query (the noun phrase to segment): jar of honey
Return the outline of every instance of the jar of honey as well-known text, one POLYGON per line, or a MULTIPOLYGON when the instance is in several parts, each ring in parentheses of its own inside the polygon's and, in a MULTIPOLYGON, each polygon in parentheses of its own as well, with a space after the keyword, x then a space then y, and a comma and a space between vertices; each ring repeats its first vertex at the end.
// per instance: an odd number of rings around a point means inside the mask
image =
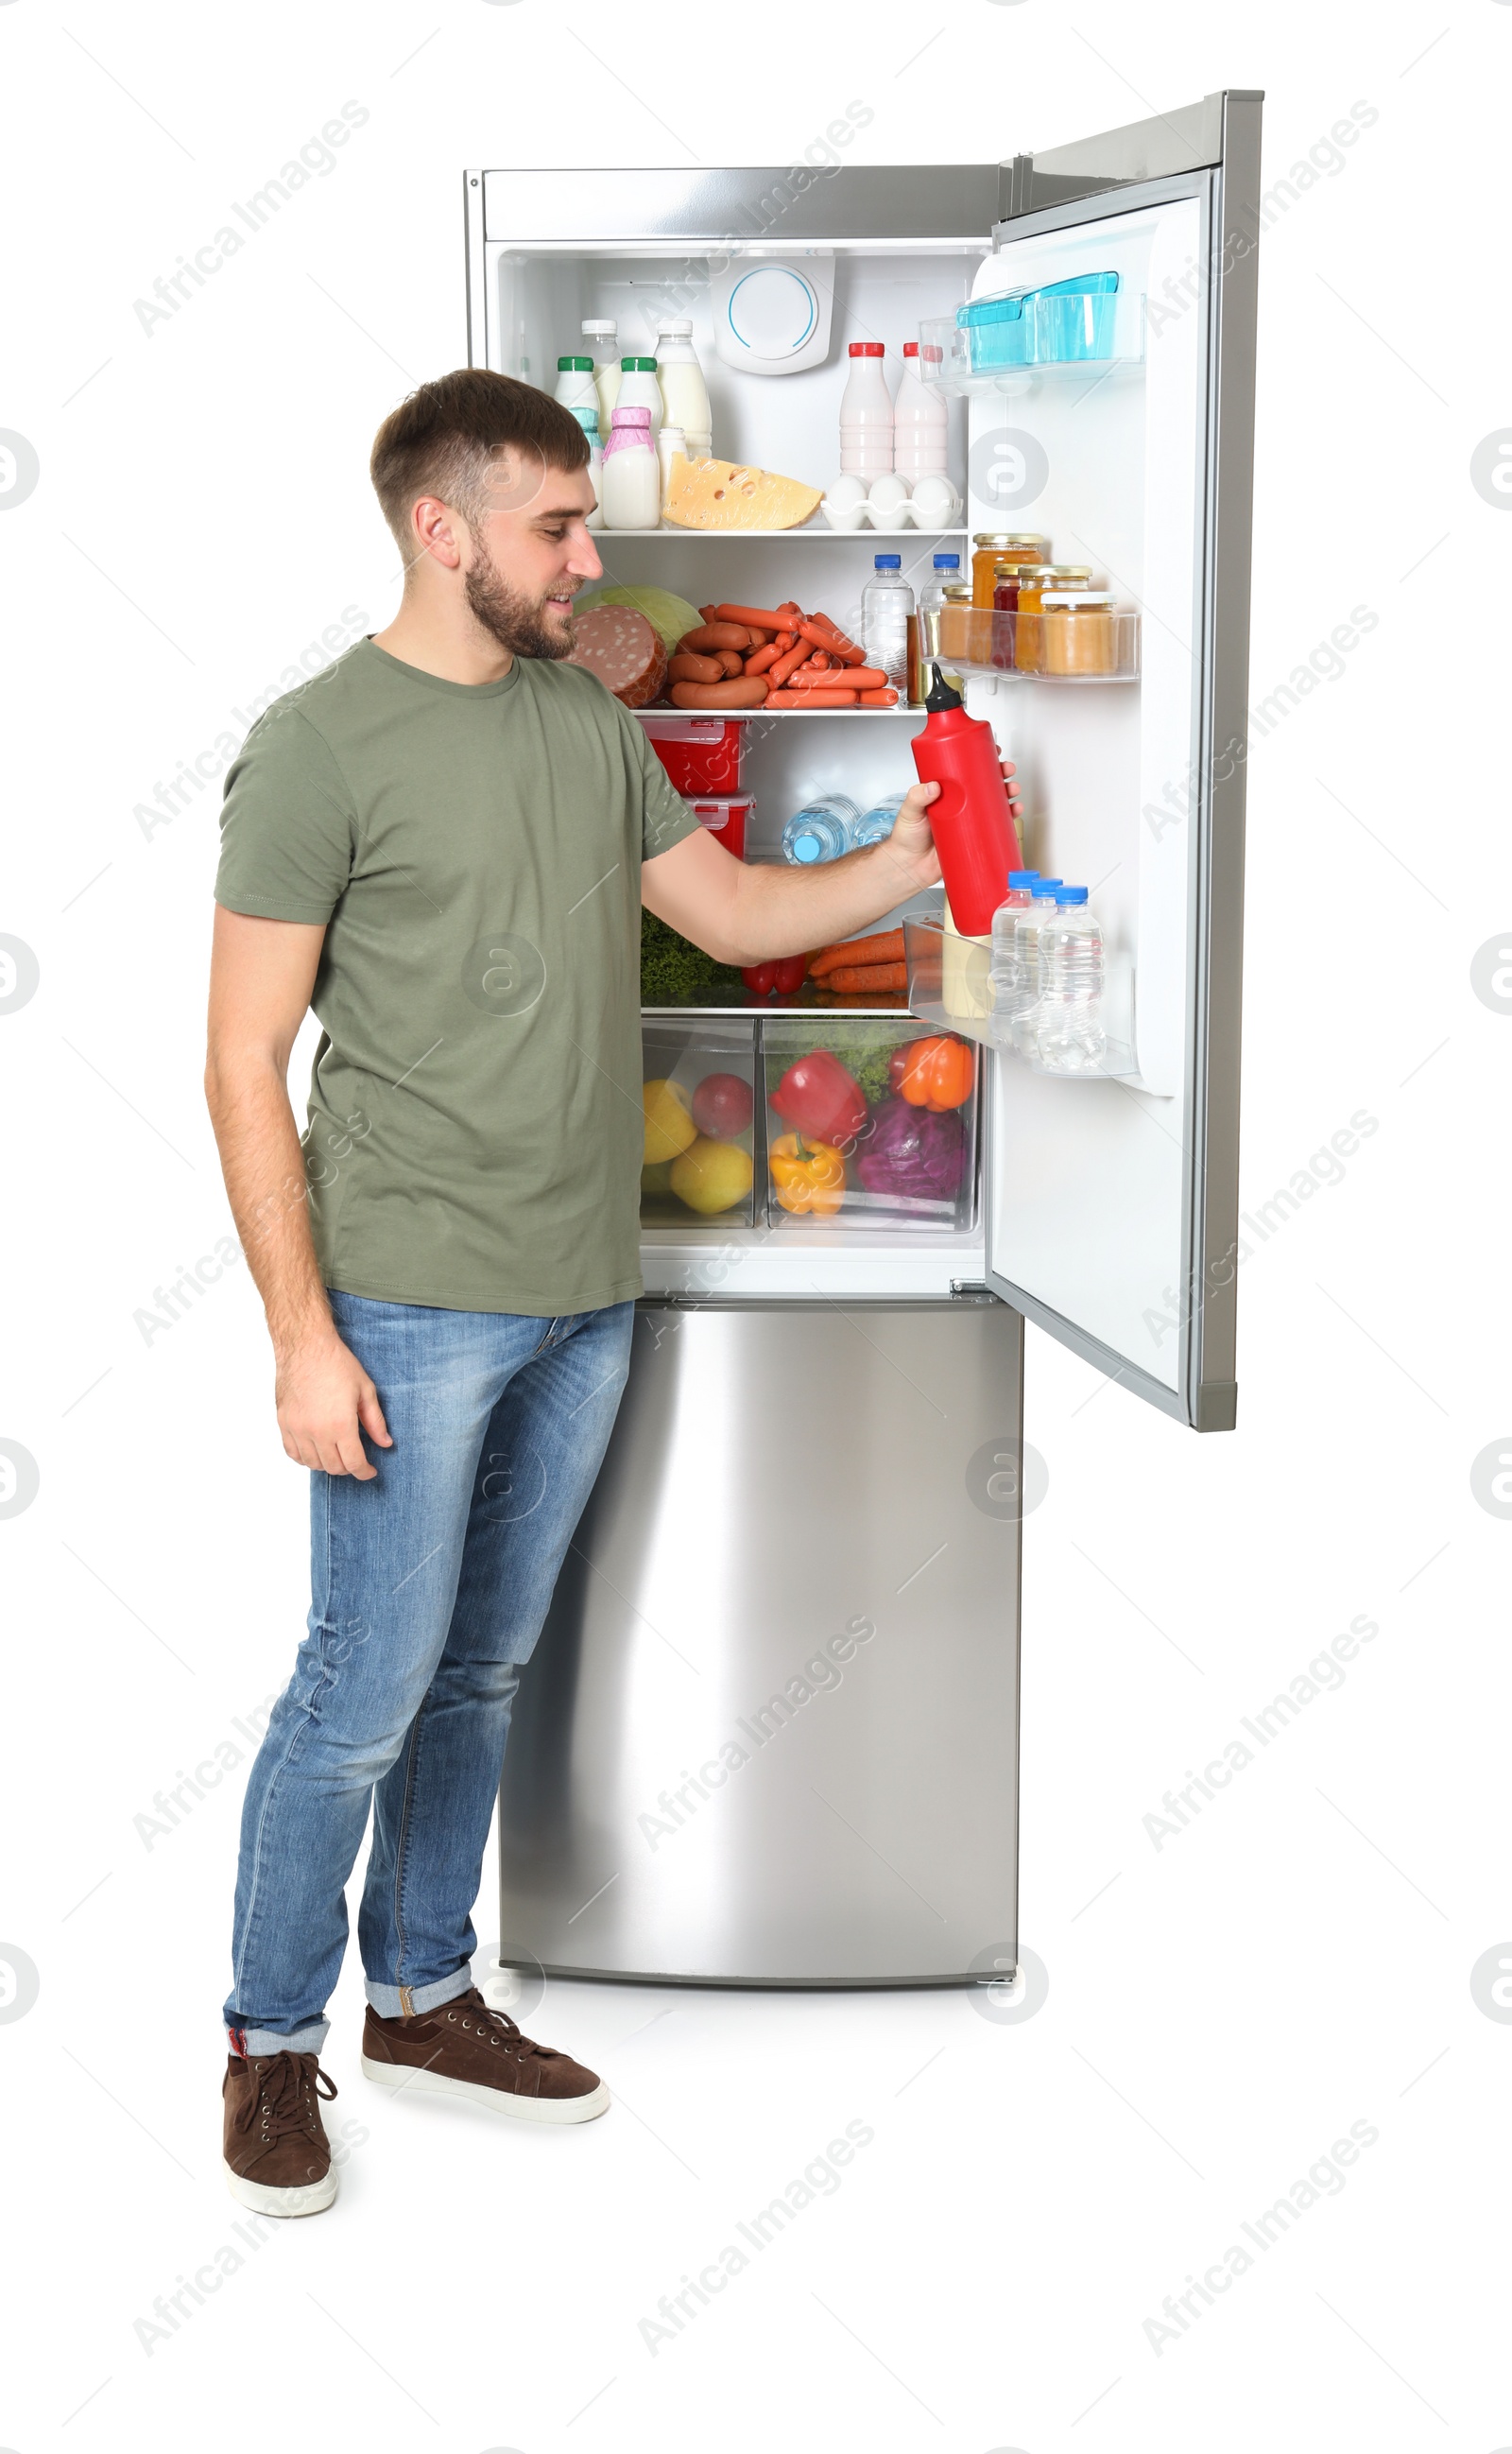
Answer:
POLYGON ((1043 562, 1048 551, 1048 538, 1033 533, 979 533, 973 535, 972 574, 972 604, 983 610, 992 609, 999 564, 1014 568, 1043 562))
POLYGON ((1060 566, 1041 564, 1020 573, 1013 630, 1012 668, 1024 674, 1041 671, 1041 605, 1045 589, 1084 590, 1089 587, 1092 574, 1090 566, 1060 566))
POLYGON ((973 608, 971 588, 966 582, 947 583, 944 590, 945 602, 934 619, 938 627, 938 643, 943 672, 953 689, 964 691, 963 676, 947 659, 960 659, 963 665, 986 661, 985 654, 976 654, 972 651, 985 646, 985 634, 990 631, 990 616, 985 619, 973 608))
POLYGON ((1114 595, 1110 593, 1046 588, 1042 592, 1040 616, 1040 671, 1044 675, 1065 678, 1088 678, 1111 675, 1115 669, 1114 595))

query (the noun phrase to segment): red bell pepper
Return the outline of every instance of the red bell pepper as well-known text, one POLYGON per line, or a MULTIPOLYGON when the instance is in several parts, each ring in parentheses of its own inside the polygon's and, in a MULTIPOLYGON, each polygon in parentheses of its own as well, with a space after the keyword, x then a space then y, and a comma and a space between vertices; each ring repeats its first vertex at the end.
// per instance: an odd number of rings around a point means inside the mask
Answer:
POLYGON ((853 1075, 831 1052, 819 1047, 794 1061, 771 1095, 771 1105, 778 1115, 802 1136, 840 1148, 854 1142, 867 1121, 867 1103, 853 1075))
POLYGON ((764 996, 774 994, 786 996, 795 995, 803 987, 806 975, 807 955, 800 955, 769 961, 741 970, 743 982, 753 996, 764 996))

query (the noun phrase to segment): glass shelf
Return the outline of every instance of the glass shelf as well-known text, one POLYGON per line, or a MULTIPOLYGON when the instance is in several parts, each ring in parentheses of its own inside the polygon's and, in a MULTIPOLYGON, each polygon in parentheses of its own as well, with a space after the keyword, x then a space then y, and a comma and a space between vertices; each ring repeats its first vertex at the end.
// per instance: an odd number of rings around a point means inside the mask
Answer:
POLYGON ((637 716, 664 721, 681 719, 690 722, 727 721, 804 722, 816 723, 832 720, 851 725, 861 722, 894 722, 901 718, 925 719, 925 707, 903 702, 890 709, 838 708, 821 709, 683 709, 662 701, 628 711, 637 716))
POLYGON ((1135 1052, 1127 1042, 1109 1038, 1098 1061, 1074 1067, 1044 1061, 1039 1051, 1031 1019, 1015 1021, 994 1016, 989 947, 985 942, 945 932, 942 918, 927 917, 904 922, 909 1008, 916 1016, 1004 1054, 1015 1056, 1036 1072, 1066 1080, 1124 1079, 1135 1076, 1139 1070, 1135 1052))
POLYGON ((861 535, 897 538, 965 537, 969 533, 964 526, 941 528, 911 526, 882 531, 864 522, 855 527, 836 528, 817 513, 804 526, 782 530, 761 529, 701 530, 685 528, 664 521, 656 529, 593 531, 595 539, 620 545, 652 537, 688 539, 724 545, 740 539, 784 543, 802 538, 825 537, 831 539, 861 535))
POLYGON ((959 670, 1053 686, 1124 683, 1139 679, 1141 617, 1132 611, 1101 614, 1064 611, 1021 614, 960 605, 948 605, 923 618, 935 639, 923 642, 923 653, 959 670))

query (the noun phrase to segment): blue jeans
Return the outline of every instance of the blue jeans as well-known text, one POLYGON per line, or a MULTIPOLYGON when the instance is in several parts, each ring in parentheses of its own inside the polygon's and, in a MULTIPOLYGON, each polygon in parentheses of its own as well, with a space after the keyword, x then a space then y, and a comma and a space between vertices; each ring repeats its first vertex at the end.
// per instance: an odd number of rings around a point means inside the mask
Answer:
POLYGON ((331 1294, 336 1329, 373 1378, 394 1447, 368 1449, 376 1479, 311 1475, 312 1605, 292 1678, 273 1711, 244 1800, 234 1926, 234 1982, 224 2017, 249 2054, 319 2051, 348 1930, 344 1894, 372 1805, 373 1832, 358 1926, 368 2001, 383 2017, 423 2012, 468 1991, 476 1939, 470 1921, 520 1671, 536 1644, 562 1561, 601 1464, 627 1373, 634 1305, 628 1302, 557 1319, 422 1307, 331 1294))

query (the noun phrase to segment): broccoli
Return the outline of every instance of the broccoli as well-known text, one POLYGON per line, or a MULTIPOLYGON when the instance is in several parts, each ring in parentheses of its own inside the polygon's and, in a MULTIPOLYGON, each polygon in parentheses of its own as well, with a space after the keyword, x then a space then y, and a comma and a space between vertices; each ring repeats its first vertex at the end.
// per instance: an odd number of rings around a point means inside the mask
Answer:
POLYGON ((648 911, 643 910, 641 946, 641 1005, 651 1008, 722 1006, 741 1002, 746 995, 738 970, 722 965, 648 911))

